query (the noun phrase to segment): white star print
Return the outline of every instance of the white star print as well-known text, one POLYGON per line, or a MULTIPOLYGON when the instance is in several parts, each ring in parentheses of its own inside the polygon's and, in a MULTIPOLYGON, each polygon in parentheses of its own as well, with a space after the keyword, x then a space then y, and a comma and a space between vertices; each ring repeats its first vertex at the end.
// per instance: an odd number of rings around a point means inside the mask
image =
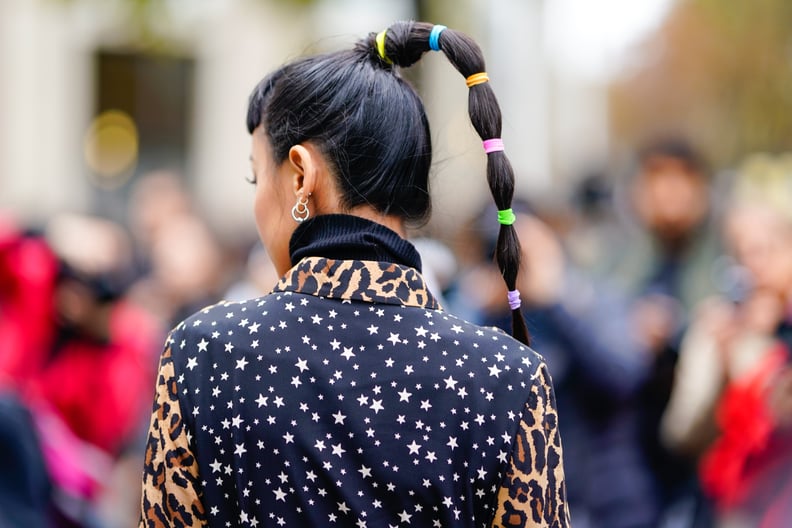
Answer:
POLYGON ((450 513, 479 525, 492 514, 491 499, 497 491, 496 475, 510 458, 510 432, 516 429, 526 394, 538 369, 531 366, 532 353, 498 333, 474 327, 446 313, 408 305, 364 304, 362 300, 328 299, 309 294, 277 291, 273 294, 243 303, 222 303, 187 323, 195 338, 183 329, 172 334, 174 358, 183 369, 177 385, 183 408, 197 412, 194 445, 202 445, 203 488, 238 505, 234 515, 209 501, 204 507, 217 526, 306 525, 308 508, 329 525, 367 526, 441 526, 450 513), (443 501, 430 507, 419 499, 419 488, 443 501), (380 477, 390 471, 398 474, 400 483, 412 481, 405 489, 380 477), (403 512, 382 510, 387 501, 398 501, 403 512), (463 444, 471 455, 460 461, 456 450, 463 444), (462 483, 471 488, 471 494, 460 495, 457 487, 462 483), (216 356, 201 361, 210 343, 216 356), (351 506, 330 497, 355 498, 351 506), (245 457, 249 443, 257 456, 245 457), (267 333, 267 339, 253 340, 260 331, 267 333), (290 505, 277 510, 278 501, 290 505), (292 494, 299 496, 292 508, 292 494))
POLYGON ((346 451, 342 447, 340 443, 338 444, 332 445, 332 455, 336 455, 340 458, 346 451))

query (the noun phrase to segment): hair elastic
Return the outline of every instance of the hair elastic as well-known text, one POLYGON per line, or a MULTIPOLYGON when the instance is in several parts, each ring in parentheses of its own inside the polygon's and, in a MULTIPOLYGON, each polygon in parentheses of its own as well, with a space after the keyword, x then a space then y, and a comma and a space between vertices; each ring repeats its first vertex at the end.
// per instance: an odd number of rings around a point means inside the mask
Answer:
POLYGON ((483 146, 486 154, 489 154, 493 152, 504 151, 504 146, 503 142, 501 138, 493 138, 483 141, 483 146))
POLYGON ((498 222, 503 225, 512 225, 516 221, 516 217, 511 207, 510 209, 500 210, 497 213, 498 222))
POLYGON ((521 304, 520 294, 519 290, 515 289, 515 290, 507 292, 507 297, 509 305, 511 310, 516 310, 520 308, 521 304))
POLYGON ((472 87, 476 85, 488 82, 489 78, 486 72, 478 72, 480 73, 473 74, 466 78, 466 84, 468 88, 472 87))
POLYGON ((436 51, 440 51, 439 36, 447 27, 443 25, 434 25, 431 31, 429 38, 429 46, 431 50, 436 51))
POLYGON ((375 41, 376 41, 377 49, 379 56, 388 64, 393 64, 391 60, 387 57, 385 47, 385 40, 387 29, 386 29, 377 34, 375 41))

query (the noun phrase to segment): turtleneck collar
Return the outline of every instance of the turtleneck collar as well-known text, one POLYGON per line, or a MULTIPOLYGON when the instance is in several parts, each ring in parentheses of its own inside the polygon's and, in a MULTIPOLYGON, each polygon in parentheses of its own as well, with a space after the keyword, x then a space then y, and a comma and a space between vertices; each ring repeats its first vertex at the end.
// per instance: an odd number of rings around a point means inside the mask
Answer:
POLYGON ((337 260, 353 260, 387 262, 410 267, 421 271, 421 261, 420 256, 412 244, 387 227, 369 220, 357 216, 340 214, 314 216, 300 224, 294 232, 290 240, 289 249, 292 266, 307 257, 320 257, 337 260))

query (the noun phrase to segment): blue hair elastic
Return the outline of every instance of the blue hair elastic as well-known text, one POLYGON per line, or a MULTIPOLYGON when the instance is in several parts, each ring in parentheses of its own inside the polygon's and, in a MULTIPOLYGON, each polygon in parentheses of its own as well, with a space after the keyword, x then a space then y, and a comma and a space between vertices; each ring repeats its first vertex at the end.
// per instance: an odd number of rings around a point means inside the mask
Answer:
POLYGON ((431 31, 429 38, 429 46, 431 50, 436 51, 440 51, 439 36, 447 27, 443 25, 434 25, 431 31))

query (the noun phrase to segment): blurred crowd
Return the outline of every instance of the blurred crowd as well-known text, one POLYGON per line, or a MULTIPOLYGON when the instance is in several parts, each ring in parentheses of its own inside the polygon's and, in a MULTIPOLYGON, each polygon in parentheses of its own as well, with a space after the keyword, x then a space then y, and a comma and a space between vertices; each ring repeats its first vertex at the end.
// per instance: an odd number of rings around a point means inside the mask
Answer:
MULTIPOLYGON (((792 519, 792 171, 792 156, 754 155, 727 171, 714 171, 688 142, 669 138, 639 151, 629 176, 620 179, 600 172, 585 176, 564 204, 525 199, 514 203, 523 255, 520 292, 534 348, 546 358, 555 386, 564 449, 569 505, 576 528, 681 527, 781 527, 792 519)), ((136 179, 124 223, 85 214, 62 214, 34 227, 0 213, 0 527, 128 527, 135 524, 143 453, 159 353, 169 328, 191 313, 221 299, 236 300, 263 295, 279 280, 262 248, 255 242, 227 247, 198 214, 182 177, 157 171, 136 179)), ((505 289, 491 258, 497 234, 496 212, 487 208, 453 234, 415 237, 427 280, 447 310, 477 323, 509 328, 510 318, 505 289)))

